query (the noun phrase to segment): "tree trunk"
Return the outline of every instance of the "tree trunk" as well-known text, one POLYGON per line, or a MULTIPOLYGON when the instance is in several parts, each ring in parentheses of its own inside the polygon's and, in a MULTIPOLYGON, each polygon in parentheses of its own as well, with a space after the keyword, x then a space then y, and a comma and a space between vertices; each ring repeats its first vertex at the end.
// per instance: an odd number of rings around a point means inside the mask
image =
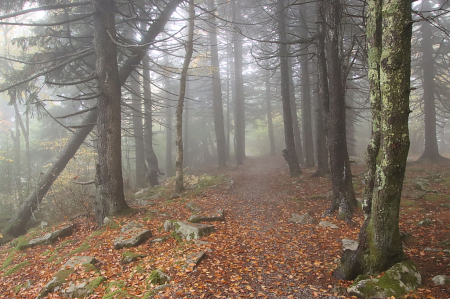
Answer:
MULTIPOLYGON (((409 147, 408 118, 410 112, 409 107, 411 59, 411 36, 412 32, 411 11, 411 2, 399 0, 387 2, 376 0, 369 0, 367 29, 369 45, 371 92, 372 101, 379 92, 381 101, 380 126, 381 133, 380 146, 376 161, 376 173, 373 180, 372 202, 369 208, 370 199, 365 198, 365 220, 360 232, 358 249, 354 251, 345 251, 341 259, 341 264, 336 270, 334 275, 342 279, 350 280, 355 278, 358 274, 376 274, 386 270, 399 261, 405 259, 399 231, 399 214, 401 194, 409 147), (379 67, 379 86, 373 86, 378 79, 375 67, 379 67)), ((370 150, 376 148, 368 146, 370 150)), ((368 150, 368 156, 372 154, 368 150)))
MULTIPOLYGON (((235 74, 235 111, 234 115, 235 123, 235 149, 236 165, 242 165, 245 157, 245 103, 244 94, 243 71, 243 56, 242 52, 243 36, 235 30, 233 34, 234 48, 235 74)), ((240 1, 232 0, 232 3, 234 14, 233 22, 238 23, 241 19, 241 5, 240 1)))
MULTIPOLYGON (((26 232, 25 228, 33 212, 46 194, 56 179, 84 141, 87 135, 91 132, 97 121, 97 112, 96 109, 89 112, 79 128, 68 142, 60 155, 50 167, 39 182, 36 188, 36 192, 31 193, 20 207, 18 211, 8 222, 4 230, 4 236, 10 235, 16 237, 26 232)), ((120 80, 119 84, 122 86, 130 74, 142 59, 148 49, 149 45, 154 41, 158 34, 162 31, 170 16, 183 0, 172 0, 166 5, 164 9, 143 37, 141 43, 143 47, 136 50, 135 55, 127 59, 122 66, 119 74, 120 80)))
POLYGON ((175 189, 176 192, 181 192, 184 190, 183 175, 183 151, 182 128, 182 117, 184 101, 186 90, 186 84, 188 73, 189 66, 193 53, 193 46, 194 24, 195 15, 194 0, 189 0, 189 10, 188 33, 185 57, 182 70, 180 82, 180 90, 178 99, 177 103, 176 114, 176 138, 177 154, 175 166, 176 166, 175 189))
MULTIPOLYGON (((302 113, 302 122, 303 142, 304 148, 303 152, 305 159, 305 165, 307 168, 315 166, 314 157, 314 151, 311 108, 311 90, 309 68, 309 56, 308 47, 302 44, 302 48, 300 52, 301 58, 300 62, 301 72, 301 91, 302 113)), ((308 37, 307 18, 307 10, 305 13, 301 13, 302 19, 302 24, 300 28, 300 38, 305 41, 308 37)))
POLYGON ((145 174, 146 170, 145 168, 144 145, 143 124, 142 109, 141 88, 139 80, 140 76, 138 72, 134 72, 130 79, 130 84, 132 95, 132 117, 133 131, 135 147, 135 188, 145 188, 145 174))
POLYGON ((270 80, 270 72, 268 78, 267 76, 266 85, 266 96, 265 94, 266 100, 266 109, 267 117, 268 129, 268 133, 270 148, 270 155, 274 156, 275 154, 275 142, 273 126, 272 115, 271 95, 270 88, 271 85, 270 80))
MULTIPOLYGON (((423 90, 425 137, 425 146, 424 151, 418 160, 429 160, 435 162, 444 159, 439 153, 438 147, 436 127, 435 95, 435 87, 434 52, 432 42, 432 25, 426 21, 422 21, 421 26, 422 40, 421 44, 422 48, 422 72, 423 90)), ((427 12, 432 10, 429 0, 424 0, 422 8, 425 17, 430 14, 427 12)))
POLYGON ((330 215, 339 209, 339 217, 344 218, 347 222, 351 220, 354 208, 356 207, 356 201, 352 181, 352 177, 347 148, 346 137, 346 116, 345 93, 342 78, 342 60, 339 54, 339 44, 341 21, 342 16, 340 0, 331 0, 328 7, 327 22, 330 26, 328 30, 326 51, 327 59, 329 87, 329 110, 327 119, 328 121, 328 146, 330 158, 331 178, 332 183, 333 197, 331 205, 325 214, 330 215))
POLYGON ((153 113, 152 109, 153 103, 151 89, 151 81, 149 60, 144 58, 143 63, 143 74, 144 82, 143 80, 144 92, 144 144, 145 152, 144 156, 147 163, 146 179, 151 188, 159 184, 158 177, 159 171, 159 167, 158 160, 153 148, 153 113))
POLYGON ((324 13, 324 5, 323 0, 320 0, 317 5, 317 13, 316 11, 318 28, 317 41, 316 47, 317 59, 318 82, 317 107, 316 136, 317 140, 316 144, 317 160, 318 166, 314 176, 324 176, 329 173, 328 161, 327 132, 327 117, 329 109, 329 98, 328 81, 326 60, 325 53, 325 23, 322 17, 324 13))
POLYGON ((17 91, 13 89, 13 91, 9 93, 14 107, 15 113, 15 131, 11 131, 11 137, 13 141, 14 156, 14 162, 13 160, 14 168, 14 181, 16 196, 20 200, 22 200, 21 165, 21 150, 20 139, 21 133, 20 126, 21 118, 17 103, 17 91))
POLYGON ((281 74, 281 91, 283 111, 284 130, 285 136, 286 149, 283 150, 283 155, 288 165, 291 177, 299 176, 302 173, 299 164, 297 157, 294 138, 293 121, 291 109, 291 104, 289 88, 288 60, 288 56, 285 20, 286 20, 286 9, 284 0, 279 0, 277 3, 278 25, 279 43, 280 70, 281 74))
MULTIPOLYGON (((302 140, 300 128, 300 123, 298 119, 298 111, 295 93, 295 86, 293 80, 292 61, 290 57, 287 58, 288 66, 289 93, 291 108, 293 127, 295 147, 298 162, 302 165, 304 164, 304 158, 302 140)), ((289 57, 289 52, 287 54, 289 57)))
POLYGON ((220 70, 218 50, 218 46, 215 15, 216 13, 214 0, 208 0, 208 9, 211 16, 209 38, 211 50, 212 83, 212 90, 214 123, 217 146, 218 162, 218 167, 222 168, 226 167, 226 142, 224 124, 221 81, 219 69, 220 70))
POLYGON ((114 0, 93 0, 92 4, 94 9, 97 13, 96 18, 93 18, 94 30, 94 48, 96 59, 96 71, 98 86, 98 90, 100 94, 97 104, 98 156, 98 162, 96 170, 96 177, 97 195, 96 210, 97 222, 100 227, 103 223, 104 216, 115 215, 128 208, 123 191, 123 185, 121 155, 121 89, 117 61, 117 54, 116 45, 112 39, 116 37, 114 13, 114 0))

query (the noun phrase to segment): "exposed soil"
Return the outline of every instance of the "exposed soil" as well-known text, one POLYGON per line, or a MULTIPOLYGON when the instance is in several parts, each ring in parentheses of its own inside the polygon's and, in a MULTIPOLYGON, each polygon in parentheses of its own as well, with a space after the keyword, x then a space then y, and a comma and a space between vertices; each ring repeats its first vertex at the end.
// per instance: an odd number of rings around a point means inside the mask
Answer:
MULTIPOLYGON (((95 291, 91 298, 102 298, 110 282, 124 282, 126 294, 119 298, 141 298, 148 287, 147 279, 152 269, 161 269, 171 276, 173 286, 160 292, 155 298, 349 298, 338 290, 347 287, 351 282, 338 281, 331 276, 342 250, 341 238, 356 240, 362 220, 361 211, 357 212, 350 226, 334 217, 326 218, 321 216, 329 204, 326 195, 330 188, 329 178, 311 178, 314 169, 306 169, 300 178, 290 178, 283 157, 267 157, 246 158, 245 165, 224 171, 225 176, 234 182, 231 187, 227 182, 201 192, 169 201, 165 198, 156 199, 153 206, 142 209, 136 214, 116 220, 122 225, 132 219, 142 223, 152 230, 155 237, 166 236, 170 234, 160 229, 166 219, 186 220, 190 214, 184 203, 190 202, 202 207, 205 214, 224 208, 226 221, 213 223, 217 232, 203 238, 201 242, 178 242, 172 238, 163 243, 146 243, 130 250, 146 257, 127 265, 120 265, 121 253, 131 249, 113 250, 112 243, 118 233, 117 229, 106 229, 99 235, 92 237, 93 230, 87 221, 80 221, 72 243, 59 241, 53 245, 31 248, 17 253, 11 265, 27 260, 31 262, 23 270, 6 277, 0 277, 0 298, 34 298, 40 289, 70 256, 70 252, 86 241, 91 247, 83 250, 81 255, 95 255, 100 261, 99 268, 108 280, 95 291), (177 262, 188 254, 199 250, 206 251, 206 256, 196 268, 183 269, 177 262), (301 225, 288 223, 292 213, 301 214, 309 213, 315 220, 314 224, 301 225), (337 225, 339 229, 324 228, 317 225, 320 220, 327 220, 337 225), (28 279, 34 282, 30 288, 15 292, 14 287, 25 283, 28 279), (47 260, 51 255, 57 255, 59 262, 47 260), (159 210, 155 214, 147 210, 159 210)), ((427 177, 430 190, 437 190, 435 194, 430 192, 424 199, 402 199, 401 216, 401 230, 411 234, 404 248, 406 253, 420 268, 423 284, 418 291, 407 296, 411 298, 449 298, 450 286, 434 286, 430 279, 439 274, 450 275, 450 254, 441 250, 427 252, 426 247, 444 249, 438 242, 450 239, 450 208, 444 206, 450 203, 449 189, 450 175, 448 165, 442 163, 438 165, 428 164, 414 164, 408 167, 405 190, 415 189, 414 177, 427 177), (429 226, 417 226, 418 221, 429 218, 433 221, 429 226)), ((355 189, 359 198, 363 187, 362 178, 363 166, 353 165, 355 189)), ((0 249, 0 265, 9 255, 5 246, 0 249)), ((0 271, 1 276, 10 267, 0 271)), ((60 298, 55 294, 49 298, 60 298)), ((76 279, 76 272, 70 278, 76 279)))

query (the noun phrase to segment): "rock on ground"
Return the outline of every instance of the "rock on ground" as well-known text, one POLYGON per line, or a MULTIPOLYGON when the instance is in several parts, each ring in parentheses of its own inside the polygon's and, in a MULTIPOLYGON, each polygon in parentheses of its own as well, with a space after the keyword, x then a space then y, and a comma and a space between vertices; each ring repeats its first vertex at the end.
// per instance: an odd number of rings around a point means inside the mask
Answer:
POLYGON ((448 276, 444 275, 438 275, 432 278, 432 282, 436 285, 445 285, 450 284, 450 278, 448 276))
POLYGON ((45 244, 49 244, 53 243, 59 239, 57 238, 61 238, 66 237, 72 235, 74 229, 74 225, 69 225, 62 228, 51 233, 49 233, 43 236, 29 241, 29 247, 37 246, 40 245, 45 244))
POLYGON ((300 215, 293 213, 291 218, 289 220, 290 223, 300 224, 301 225, 307 224, 311 224, 315 221, 314 220, 308 213, 303 215, 300 215))
POLYGON ((396 264, 388 270, 385 273, 381 278, 372 278, 372 279, 359 276, 351 286, 347 290, 350 295, 356 296, 359 298, 386 298, 394 296, 395 298, 399 298, 404 295, 416 289, 421 283, 421 276, 416 266, 412 261, 408 260, 396 264))

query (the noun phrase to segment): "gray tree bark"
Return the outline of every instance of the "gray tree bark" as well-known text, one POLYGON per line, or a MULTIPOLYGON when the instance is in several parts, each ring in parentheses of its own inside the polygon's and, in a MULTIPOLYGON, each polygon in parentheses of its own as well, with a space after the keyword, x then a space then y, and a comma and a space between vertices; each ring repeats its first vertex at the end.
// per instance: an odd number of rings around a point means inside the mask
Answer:
POLYGON ((219 57, 218 50, 217 31, 215 2, 214 0, 208 0, 208 8, 210 15, 211 13, 209 38, 211 50, 212 83, 214 125, 217 145, 218 167, 222 168, 226 167, 226 142, 224 125, 224 121, 222 97, 222 91, 220 73, 219 57))
POLYGON ((135 188, 145 188, 145 174, 146 170, 145 161, 144 139, 143 124, 142 102, 141 95, 141 86, 139 80, 140 76, 138 72, 134 72, 131 77, 130 81, 130 85, 132 93, 132 117, 133 131, 135 147, 135 188))
MULTIPOLYGON (((242 165, 245 157, 245 102, 244 93, 243 70, 243 55, 242 51, 243 37, 240 33, 235 30, 233 34, 234 48, 234 56, 235 74, 234 78, 235 82, 235 92, 234 96, 235 104, 234 118, 235 124, 235 156, 237 165, 242 165)), ((236 23, 240 22, 242 17, 241 6, 240 1, 232 0, 233 13, 234 13, 233 21, 236 23)))
POLYGON ((293 121, 289 88, 288 51, 287 47, 286 28, 285 19, 286 21, 286 8, 284 0, 277 0, 277 16, 279 40, 280 74, 281 72, 281 91, 283 111, 284 130, 285 136, 286 149, 283 150, 283 155, 288 165, 291 177, 299 176, 302 173, 299 164, 296 152, 294 136, 293 121))
MULTIPOLYGON (((359 235, 359 244, 356 251, 345 251, 341 259, 341 264, 333 275, 342 279, 351 280, 360 274, 377 274, 384 271, 405 258, 399 231, 399 214, 401 194, 409 148, 409 135, 408 126, 411 66, 411 37, 412 33, 411 2, 400 0, 385 1, 375 0, 369 0, 368 9, 367 35, 369 43, 369 50, 371 90, 371 100, 380 99, 380 120, 379 131, 381 129, 380 144, 376 162, 371 158, 366 160, 370 163, 376 163, 376 171, 373 177, 372 200, 365 198, 364 208, 365 220, 359 235)), ((368 156, 372 154, 372 150, 377 148, 369 146, 368 156)))
POLYGON ((332 185, 333 197, 330 208, 324 214, 330 215, 339 209, 339 216, 343 218, 347 221, 351 220, 354 208, 356 207, 356 201, 352 181, 352 176, 347 149, 346 128, 346 116, 345 93, 342 77, 342 61, 339 51, 341 28, 342 9, 340 0, 333 0, 328 3, 327 10, 327 21, 328 27, 326 38, 327 42, 326 51, 326 58, 328 70, 329 92, 329 109, 327 119, 328 147, 330 158, 331 177, 332 185))
POLYGON ((182 192, 184 189, 183 162, 183 148, 182 127, 183 121, 182 117, 183 111, 184 101, 186 90, 186 85, 188 74, 189 65, 193 54, 193 45, 194 27, 195 13, 194 0, 189 0, 189 12, 188 31, 188 35, 186 43, 186 50, 185 57, 182 70, 180 82, 180 90, 177 103, 176 114, 176 138, 177 154, 175 166, 176 166, 175 189, 176 192, 182 192))

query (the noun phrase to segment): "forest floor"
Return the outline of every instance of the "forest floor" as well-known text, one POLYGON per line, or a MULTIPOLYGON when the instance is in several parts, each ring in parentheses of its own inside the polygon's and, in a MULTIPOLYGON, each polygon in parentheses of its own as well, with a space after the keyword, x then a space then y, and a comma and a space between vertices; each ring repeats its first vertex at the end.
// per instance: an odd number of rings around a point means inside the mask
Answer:
MULTIPOLYGON (((173 237, 162 243, 146 242, 135 248, 113 250, 113 242, 119 233, 118 229, 106 228, 94 231, 92 223, 83 218, 76 220, 77 228, 73 235, 51 245, 34 247, 19 251, 10 245, 0 246, 0 298, 34 298, 67 259, 74 255, 91 255, 96 257, 101 274, 107 278, 89 298, 147 298, 149 286, 148 279, 152 270, 159 269, 171 276, 171 286, 159 292, 154 298, 350 298, 342 290, 350 285, 350 281, 339 281, 331 276, 342 252, 342 239, 357 240, 363 214, 358 209, 350 225, 334 217, 321 217, 329 204, 327 197, 330 187, 329 179, 312 177, 314 169, 303 169, 303 174, 297 178, 290 178, 283 157, 248 157, 244 165, 213 172, 214 177, 207 176, 197 181, 194 177, 188 177, 187 182, 193 181, 193 187, 180 197, 171 199, 170 185, 156 189, 160 197, 151 197, 156 191, 145 193, 140 198, 152 198, 152 206, 136 207, 134 214, 115 219, 121 226, 132 220, 142 223, 152 231, 153 237, 160 238, 171 234, 161 229, 166 219, 187 220, 191 214, 185 203, 192 203, 202 208, 202 214, 210 214, 222 208, 225 212, 225 221, 212 223, 217 231, 197 241, 180 242, 173 237), (183 268, 179 264, 188 254, 205 250, 206 256, 196 267, 183 268), (301 215, 308 213, 315 219, 314 224, 301 225, 289 223, 292 212, 301 215), (121 264, 122 253, 131 251, 146 256, 129 264, 121 264), (325 228, 317 225, 324 219, 337 225, 339 229, 325 228), (23 268, 16 272, 10 270, 21 263, 23 268), (204 184, 202 189, 194 185, 204 184)), ((450 239, 450 172, 448 163, 431 164, 413 163, 408 166, 404 188, 412 197, 419 188, 427 187, 427 195, 420 199, 402 198, 400 217, 400 230, 411 234, 404 245, 405 252, 418 266, 422 275, 422 286, 405 298, 449 298, 450 286, 435 286, 431 280, 437 274, 450 276, 450 254, 441 242, 450 239), (427 226, 417 226, 418 222, 427 218, 432 221, 427 226)), ((358 197, 362 196, 364 165, 353 165, 355 191, 358 197)), ((32 229, 27 237, 44 233, 32 229)), ((79 274, 76 270, 68 279, 75 280, 79 274)), ((56 294, 50 294, 48 298, 61 298, 56 294)), ((136 198, 129 203, 138 203, 136 198)))

